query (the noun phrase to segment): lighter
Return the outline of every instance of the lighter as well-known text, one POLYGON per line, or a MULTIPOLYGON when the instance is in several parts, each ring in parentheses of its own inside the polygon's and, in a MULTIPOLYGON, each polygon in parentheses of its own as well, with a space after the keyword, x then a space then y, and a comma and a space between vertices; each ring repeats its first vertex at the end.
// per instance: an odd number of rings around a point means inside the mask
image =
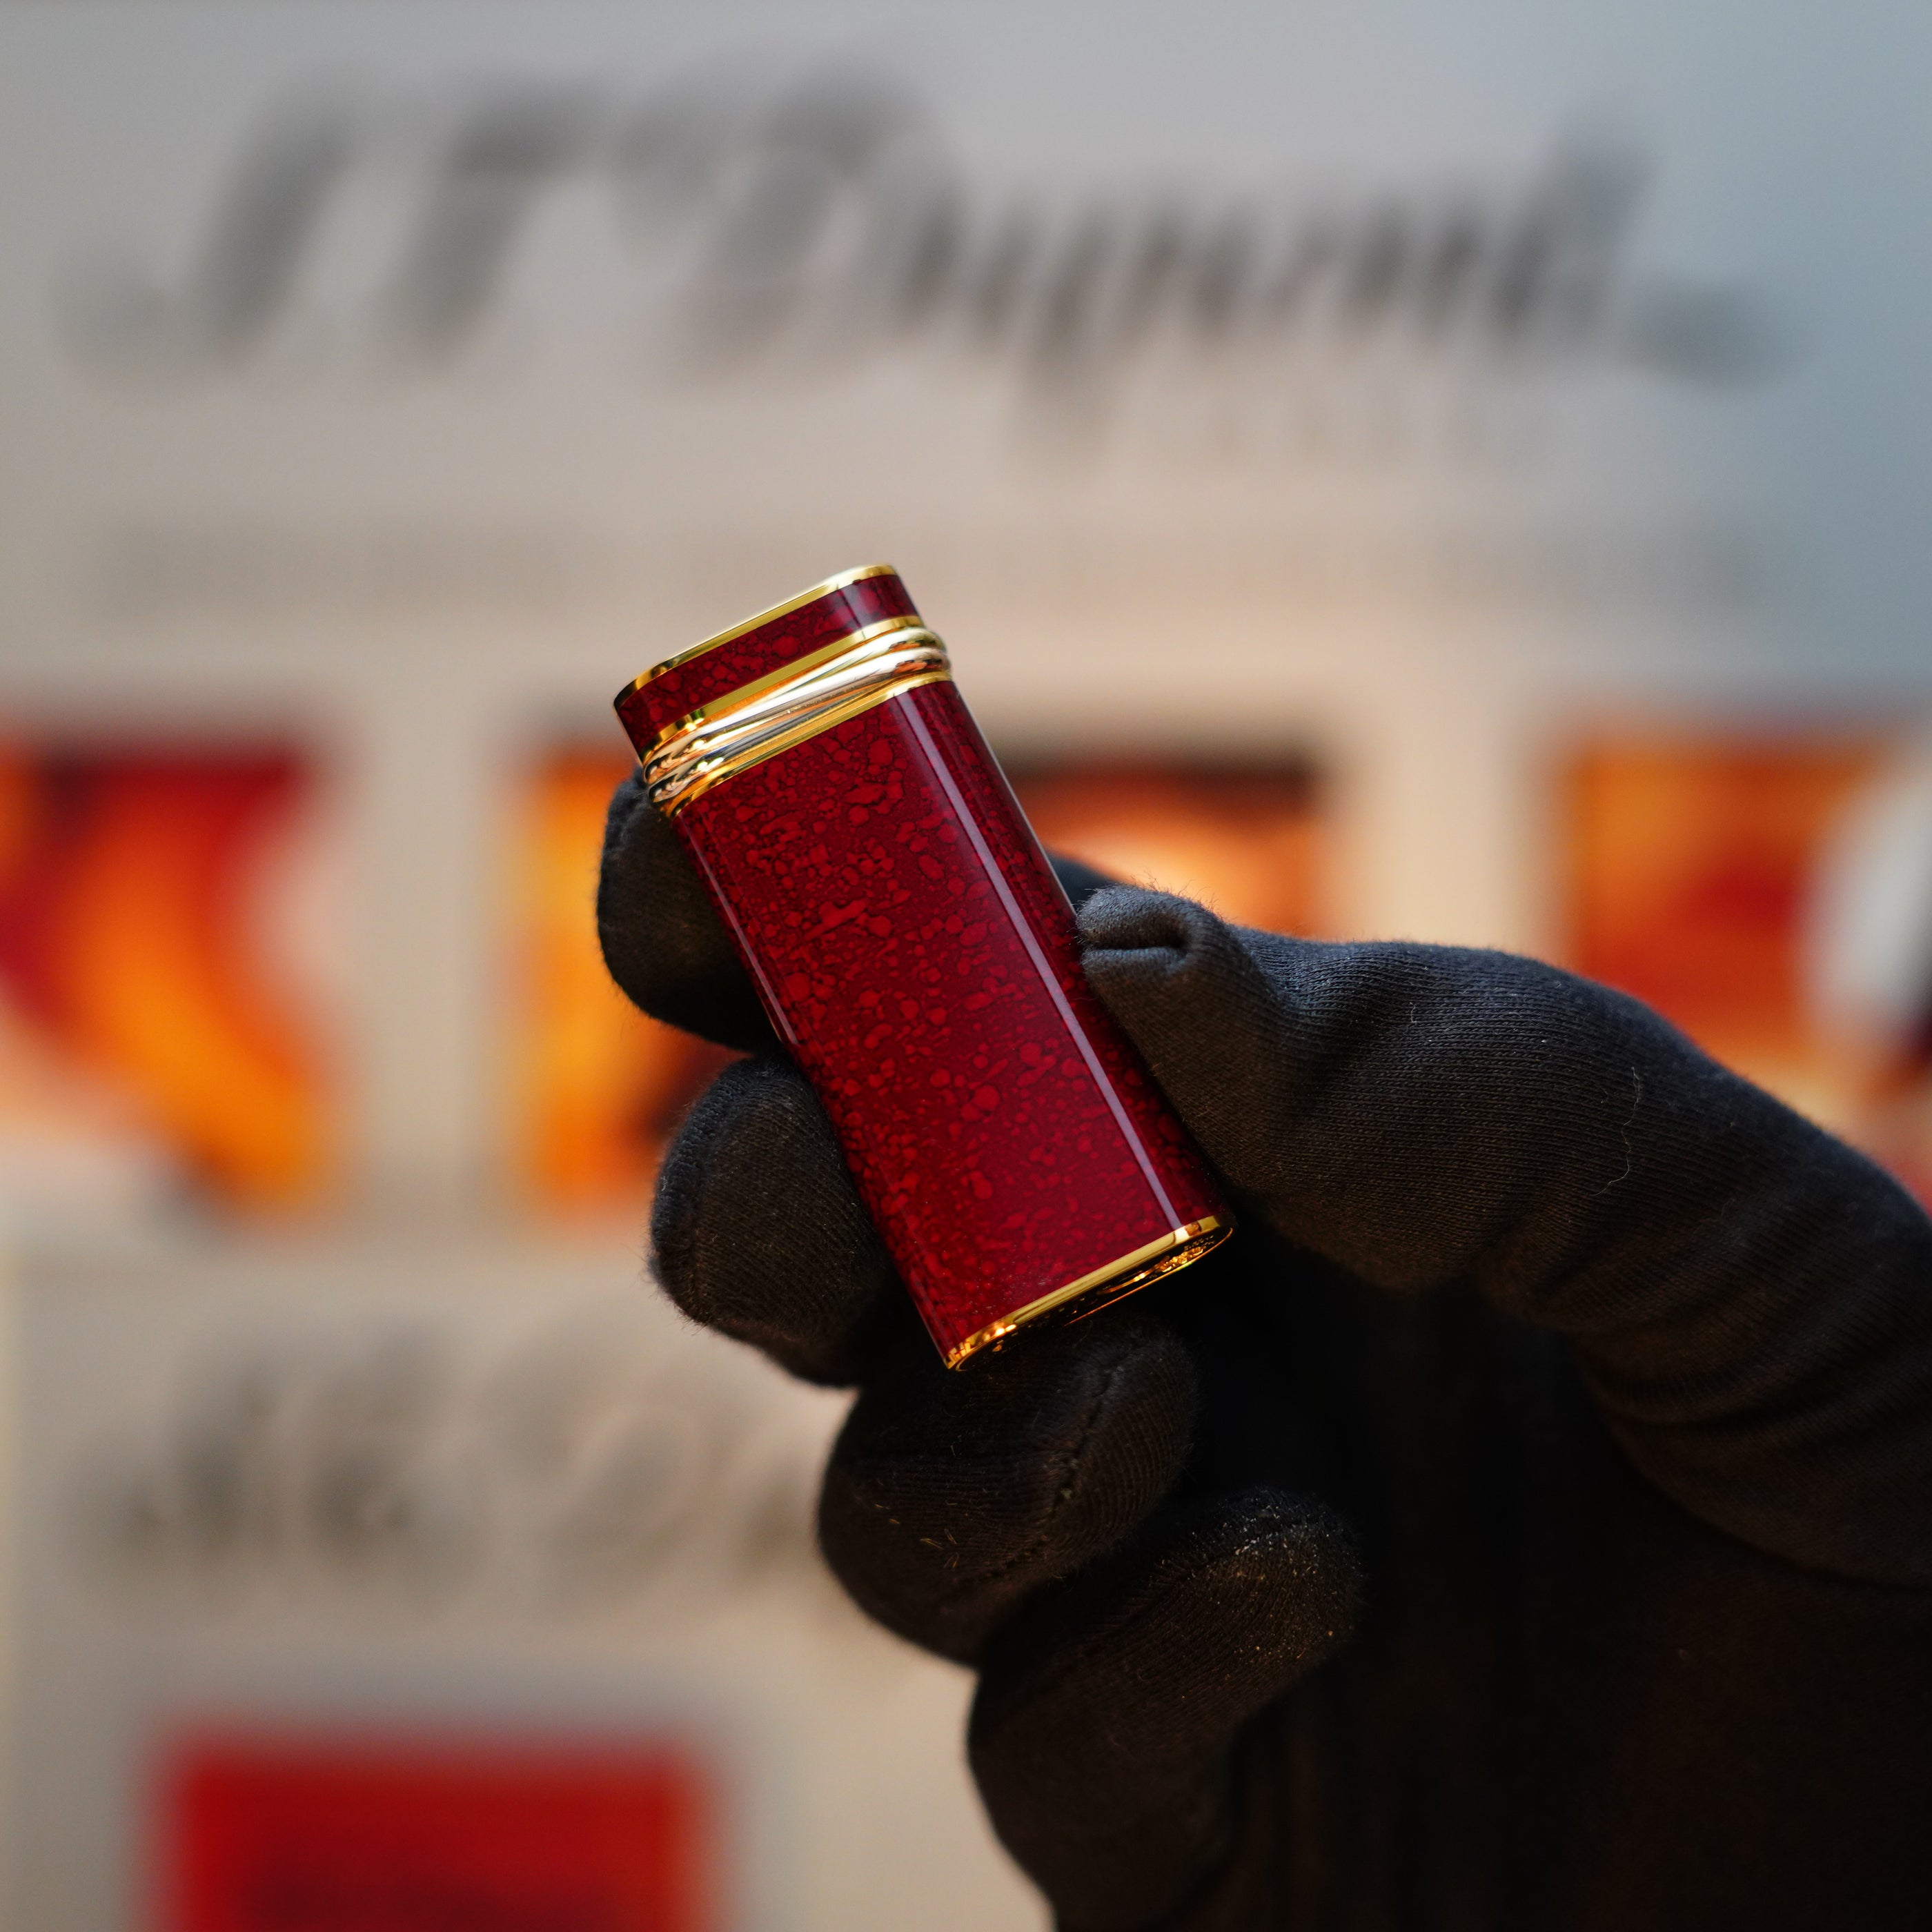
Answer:
POLYGON ((944 644, 922 622, 895 570, 880 565, 836 577, 653 668, 620 693, 616 708, 639 754, 650 800, 670 819, 716 904, 776 1030, 825 1106, 862 1198, 945 1361, 956 1367, 1033 1323, 1082 1316, 1200 1257, 1230 1232, 1230 1217, 1209 1174, 1132 1047, 1084 980, 1071 907, 953 682, 944 644))

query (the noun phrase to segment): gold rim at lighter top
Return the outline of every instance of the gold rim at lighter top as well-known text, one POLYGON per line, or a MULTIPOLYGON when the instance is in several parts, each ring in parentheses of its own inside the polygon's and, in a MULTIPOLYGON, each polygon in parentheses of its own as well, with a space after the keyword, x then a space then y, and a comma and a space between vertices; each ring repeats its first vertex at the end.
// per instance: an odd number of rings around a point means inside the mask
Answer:
POLYGON ((656 664, 632 681, 619 695, 619 703, 668 670, 676 669, 704 655, 853 584, 876 577, 898 574, 895 566, 887 564, 874 564, 843 572, 656 664))
POLYGON ((843 722, 922 685, 950 679, 951 670, 943 642, 915 618, 895 617, 865 627, 710 702, 664 728, 640 760, 646 795, 658 809, 671 816, 717 784, 843 722))

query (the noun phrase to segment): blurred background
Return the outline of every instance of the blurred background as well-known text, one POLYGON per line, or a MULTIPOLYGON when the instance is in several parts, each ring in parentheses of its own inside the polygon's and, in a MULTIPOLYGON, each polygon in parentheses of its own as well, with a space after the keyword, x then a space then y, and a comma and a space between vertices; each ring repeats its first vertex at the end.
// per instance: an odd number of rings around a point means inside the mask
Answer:
POLYGON ((1280 931, 1494 944, 1538 953, 1639 993, 1721 1056, 1932 1191, 1932 238, 1931 16, 1892 0, 1246 4, 712 4, 0 0, 0 1253, 5 1276, 4 1922, 26 1932, 764 1932, 1040 1928, 1042 1915, 982 1826, 960 1759, 967 1680, 866 1627, 820 1574, 810 1544, 814 1467, 842 1408, 668 1315, 642 1278, 643 1217, 660 1146, 718 1056, 628 1011, 602 976, 590 915, 602 806, 629 760, 608 699, 644 665, 842 568, 899 565, 1048 842, 1280 931))

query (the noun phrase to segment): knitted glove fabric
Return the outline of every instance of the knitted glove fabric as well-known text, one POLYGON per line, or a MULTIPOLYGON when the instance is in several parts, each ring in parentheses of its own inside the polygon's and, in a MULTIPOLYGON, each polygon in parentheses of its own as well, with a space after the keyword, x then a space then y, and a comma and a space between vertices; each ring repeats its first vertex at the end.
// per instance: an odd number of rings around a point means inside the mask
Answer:
POLYGON ((1198 906, 1069 872, 1090 978, 1232 1191, 1244 1226, 1216 1255, 1088 1324, 1029 1337, 962 1375, 940 1369, 856 1200, 822 1111, 783 1057, 674 837, 630 782, 613 801, 598 916, 613 975, 647 1011, 752 1052, 700 1099, 664 1166, 652 1226, 658 1276, 680 1306, 805 1375, 860 1390, 826 1474, 820 1540, 846 1588, 887 1628, 980 1672, 968 1749, 992 1820, 1070 1932, 1246 1932, 1248 1928, 1919 1926, 1932 1887, 1932 1226, 1876 1168, 1705 1058, 1640 1005, 1551 969, 1502 955, 1406 945, 1324 946, 1230 928, 1198 906))

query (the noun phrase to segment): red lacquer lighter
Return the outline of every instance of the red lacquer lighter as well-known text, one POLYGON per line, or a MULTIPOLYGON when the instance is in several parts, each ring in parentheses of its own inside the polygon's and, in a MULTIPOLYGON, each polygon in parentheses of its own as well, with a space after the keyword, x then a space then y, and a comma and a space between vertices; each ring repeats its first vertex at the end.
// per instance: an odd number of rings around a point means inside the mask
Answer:
POLYGON ((1231 1219, 1210 1178, 1138 1057, 1084 980, 1071 907, 953 682, 944 645, 922 622, 895 570, 880 566, 845 573, 665 662, 638 678, 616 700, 653 804, 670 818, 714 898, 774 1024, 826 1108, 862 1196, 944 1358, 956 1367, 1037 1321, 1082 1315, 1201 1256, 1229 1232, 1231 1219))

